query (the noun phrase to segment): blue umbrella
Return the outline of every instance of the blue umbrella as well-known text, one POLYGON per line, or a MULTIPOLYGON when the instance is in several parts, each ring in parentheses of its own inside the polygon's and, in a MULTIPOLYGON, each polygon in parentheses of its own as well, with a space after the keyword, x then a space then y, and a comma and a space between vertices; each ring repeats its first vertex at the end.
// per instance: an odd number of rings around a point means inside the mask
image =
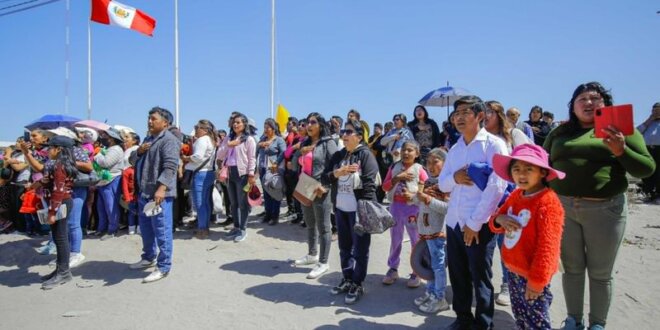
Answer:
POLYGON ((64 127, 71 128, 77 122, 81 121, 81 119, 75 117, 64 115, 54 114, 49 114, 43 116, 29 124, 24 127, 29 130, 40 129, 53 129, 59 127, 64 127))
POLYGON ((426 94, 423 98, 419 100, 418 104, 425 106, 430 106, 447 107, 447 115, 449 118, 449 106, 453 106, 454 102, 458 99, 464 96, 469 95, 473 95, 469 91, 463 88, 457 87, 452 87, 448 85, 447 86, 432 91, 426 94))

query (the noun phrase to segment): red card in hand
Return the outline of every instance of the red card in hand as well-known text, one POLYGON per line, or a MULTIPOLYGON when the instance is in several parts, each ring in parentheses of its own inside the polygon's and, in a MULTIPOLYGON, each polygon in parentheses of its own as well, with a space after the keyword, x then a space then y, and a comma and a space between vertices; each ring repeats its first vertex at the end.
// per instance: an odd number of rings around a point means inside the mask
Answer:
POLYGON ((594 129, 595 137, 600 138, 606 138, 608 135, 602 130, 610 125, 621 131, 626 136, 632 135, 634 131, 633 118, 633 108, 631 104, 623 104, 625 105, 608 106, 595 110, 595 118, 594 129))

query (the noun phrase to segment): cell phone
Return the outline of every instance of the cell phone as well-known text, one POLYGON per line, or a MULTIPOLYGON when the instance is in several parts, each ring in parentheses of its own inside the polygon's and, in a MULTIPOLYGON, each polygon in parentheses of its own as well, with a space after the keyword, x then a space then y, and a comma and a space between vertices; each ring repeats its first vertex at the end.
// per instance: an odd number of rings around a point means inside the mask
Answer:
POLYGON ((30 142, 31 137, 30 136, 30 132, 28 131, 24 131, 24 133, 23 138, 25 142, 30 142))
POLYGON ((625 105, 608 106, 595 110, 594 134, 596 138, 606 138, 607 134, 602 130, 611 125, 621 132, 626 136, 632 135, 634 132, 633 117, 633 108, 632 104, 623 104, 625 105))

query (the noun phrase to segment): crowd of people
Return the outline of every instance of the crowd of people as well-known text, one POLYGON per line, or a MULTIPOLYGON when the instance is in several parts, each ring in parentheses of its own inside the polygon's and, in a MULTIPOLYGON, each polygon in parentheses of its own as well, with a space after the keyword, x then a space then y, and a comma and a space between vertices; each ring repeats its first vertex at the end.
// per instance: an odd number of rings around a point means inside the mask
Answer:
MULTIPOLYGON (((194 238, 207 240, 211 223, 231 228, 225 235, 238 244, 248 238, 248 217, 255 206, 263 204, 264 212, 256 217, 273 226, 285 221, 307 228, 307 251, 302 257, 291 261, 294 266, 312 266, 306 278, 316 279, 330 270, 329 258, 332 242, 337 240, 342 278, 329 292, 344 296, 345 304, 356 304, 365 294, 364 283, 368 270, 371 235, 354 229, 360 220, 358 208, 365 203, 386 203, 394 222, 388 233, 391 239, 388 260, 382 282, 386 286, 395 284, 399 278, 404 231, 409 236, 412 250, 422 249, 431 262, 424 294, 412 302, 421 312, 433 314, 452 308, 457 316, 450 329, 492 329, 495 304, 510 305, 519 329, 550 329, 551 279, 562 264, 562 283, 568 314, 563 323, 564 329, 604 329, 612 297, 613 268, 626 226, 628 175, 644 179, 641 189, 648 202, 658 202, 660 179, 656 165, 660 151, 660 103, 654 104, 651 116, 628 137, 612 126, 604 129, 605 138, 594 137, 594 116, 596 109, 613 104, 612 94, 596 81, 579 85, 570 98, 567 122, 554 123, 554 115, 538 106, 531 107, 528 121, 520 121, 520 111, 513 106, 507 110, 499 101, 483 101, 475 95, 458 98, 447 122, 437 125, 423 105, 414 107, 410 122, 402 112, 394 115, 391 122, 367 124, 356 110, 350 110, 345 118, 313 112, 302 118, 289 117, 284 133, 275 119, 266 119, 262 128, 240 111, 230 114, 227 131, 207 119, 198 120, 190 137, 172 125, 172 113, 157 106, 148 111, 147 134, 144 139, 126 126, 101 130, 82 126, 35 130, 4 150, 0 183, 0 228, 3 233, 15 231, 50 237, 39 253, 56 255, 53 272, 43 277, 42 289, 51 289, 71 281, 71 269, 83 262, 82 239, 95 234, 103 241, 112 239, 122 230, 141 236, 143 245, 140 261, 128 266, 132 269, 155 268, 142 282, 149 283, 166 277, 172 269, 173 232, 178 228, 194 229, 194 238), (492 280, 493 255, 497 246, 501 252, 502 285, 496 296, 492 280), (587 274, 589 285, 588 323, 584 321, 584 291, 587 274), (445 300, 448 273, 453 293, 452 302, 445 300), (279 214, 285 200, 287 214, 279 214), (214 213, 222 208, 224 217, 214 213)), ((423 282, 415 266, 404 284, 413 289, 423 282)))

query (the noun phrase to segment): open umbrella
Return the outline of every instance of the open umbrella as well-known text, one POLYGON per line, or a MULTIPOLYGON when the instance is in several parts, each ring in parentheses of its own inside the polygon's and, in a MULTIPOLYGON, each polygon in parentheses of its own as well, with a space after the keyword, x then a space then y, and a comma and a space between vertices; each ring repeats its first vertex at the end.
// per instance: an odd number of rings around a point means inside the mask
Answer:
POLYGON ((71 128, 75 123, 80 121, 80 119, 75 117, 65 115, 53 114, 49 114, 43 116, 29 124, 25 126, 28 130, 41 129, 53 129, 59 127, 66 127, 71 128))
POLYGON ((74 124, 74 126, 79 127, 86 127, 94 129, 99 130, 105 131, 111 127, 110 125, 95 120, 91 120, 89 119, 87 120, 82 120, 74 124))
POLYGON ((472 95, 469 91, 463 88, 457 87, 453 87, 448 85, 444 87, 434 90, 426 94, 423 98, 419 100, 418 104, 425 106, 430 106, 447 107, 447 113, 449 117, 449 106, 453 106, 453 103, 460 98, 467 95, 472 95))

